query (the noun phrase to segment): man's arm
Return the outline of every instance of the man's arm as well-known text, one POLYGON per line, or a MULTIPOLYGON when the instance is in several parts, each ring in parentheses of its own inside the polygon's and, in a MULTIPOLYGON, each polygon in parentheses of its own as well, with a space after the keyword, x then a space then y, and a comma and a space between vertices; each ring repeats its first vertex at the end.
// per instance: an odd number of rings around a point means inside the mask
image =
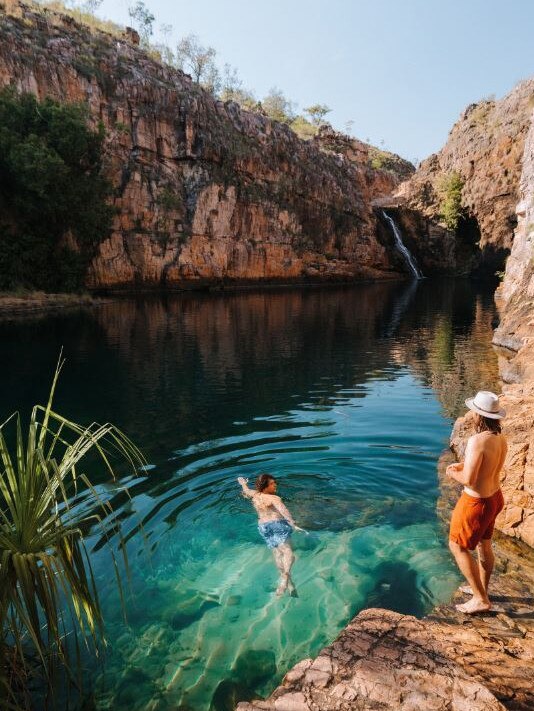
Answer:
POLYGON ((248 498, 252 498, 254 495, 254 490, 250 489, 248 486, 248 480, 243 477, 238 477, 237 481, 241 486, 243 495, 248 498))
POLYGON ((283 517, 287 520, 294 530, 301 531, 307 534, 308 532, 304 529, 296 525, 296 524, 291 514, 279 496, 273 496, 273 503, 275 507, 283 517))
POLYGON ((467 444, 464 463, 462 464, 454 464, 447 467, 447 474, 461 484, 469 487, 476 486, 478 479, 479 472, 483 457, 482 449, 477 441, 476 437, 470 437, 467 444))
POLYGON ((293 528, 296 528, 296 525, 293 519, 291 514, 279 496, 273 495, 272 494, 273 504, 277 510, 283 517, 283 518, 287 520, 293 528))

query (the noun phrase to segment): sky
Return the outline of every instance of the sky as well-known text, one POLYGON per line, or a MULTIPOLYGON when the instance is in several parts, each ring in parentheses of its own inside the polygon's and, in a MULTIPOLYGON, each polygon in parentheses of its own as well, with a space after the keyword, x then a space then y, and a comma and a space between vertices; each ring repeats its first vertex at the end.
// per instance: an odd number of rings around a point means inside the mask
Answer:
MULTIPOLYGON (((466 105, 491 96, 502 97, 519 81, 534 74, 532 39, 534 28, 534 0, 268 0, 144 0, 155 17, 155 40, 162 23, 174 27, 168 41, 171 46, 190 33, 196 34, 203 44, 215 47, 221 68, 225 61, 236 67, 244 85, 260 98, 276 87, 297 104, 297 110, 321 102, 333 109, 326 119, 341 131, 352 120, 352 134, 416 162, 441 149, 452 126, 466 105)), ((104 0, 97 14, 121 24, 130 24, 128 8, 135 0, 104 0)))

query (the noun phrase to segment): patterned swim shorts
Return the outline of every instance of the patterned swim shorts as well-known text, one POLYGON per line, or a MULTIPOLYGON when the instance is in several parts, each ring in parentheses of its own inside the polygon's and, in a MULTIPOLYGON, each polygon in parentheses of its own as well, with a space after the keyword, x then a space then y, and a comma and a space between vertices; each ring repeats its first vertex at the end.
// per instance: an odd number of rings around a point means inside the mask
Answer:
POLYGON ((270 549, 275 548, 284 543, 291 536, 293 529, 286 519, 270 521, 258 524, 258 529, 266 544, 270 549))

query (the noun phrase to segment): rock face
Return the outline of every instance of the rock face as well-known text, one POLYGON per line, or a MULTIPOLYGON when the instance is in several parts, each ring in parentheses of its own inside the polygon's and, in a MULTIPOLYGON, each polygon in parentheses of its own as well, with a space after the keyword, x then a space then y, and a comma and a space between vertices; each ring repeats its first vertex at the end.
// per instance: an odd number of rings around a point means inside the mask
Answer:
POLYGON ((459 236, 465 241, 475 243, 478 239, 481 252, 479 265, 490 273, 503 268, 504 260, 511 248, 514 229, 525 138, 527 133, 534 94, 534 79, 519 83, 502 101, 484 100, 467 108, 453 127, 443 149, 422 162, 414 176, 402 185, 396 193, 398 199, 402 198, 408 206, 439 223, 441 208, 440 183, 450 175, 457 172, 463 181, 461 203, 467 217, 459 223, 459 236))
MULTIPOLYGON (((393 711, 446 711, 453 709, 460 711, 488 711, 510 709, 525 711, 533 708, 532 667, 534 660, 534 624, 527 619, 526 626, 501 613, 498 617, 462 623, 461 615, 447 608, 440 608, 429 618, 423 620, 382 609, 367 609, 358 614, 330 646, 323 649, 317 658, 303 660, 287 673, 282 683, 268 699, 239 703, 236 711, 347 711, 387 709, 393 711)), ((531 605, 516 615, 531 614, 533 609, 531 605)), ((503 595, 504 600, 511 599, 511 595, 503 595)))
POLYGON ((342 147, 333 144, 331 135, 303 142, 286 126, 257 113, 243 111, 236 103, 218 101, 183 73, 154 61, 139 46, 77 24, 72 18, 47 11, 36 13, 24 5, 11 2, 13 14, 0 13, 0 86, 11 84, 20 90, 65 101, 87 103, 93 123, 103 122, 106 132, 106 171, 114 184, 117 213, 112 235, 102 243, 87 278, 89 288, 154 287, 168 286, 189 287, 218 282, 340 280, 391 275, 395 270, 386 246, 378 241, 371 199, 390 193, 412 168, 400 159, 387 170, 375 170, 370 164, 368 152, 359 141, 342 140, 342 147))
MULTIPOLYGON (((534 261, 534 113, 525 144, 517 217, 518 222, 511 254, 507 262, 504 280, 497 293, 497 301, 501 316, 501 322, 494 335, 494 343, 507 349, 500 358, 500 371, 504 383, 502 400, 507 412, 503 430, 509 440, 509 451, 503 472, 502 485, 505 497, 505 507, 497 521, 497 528, 534 546, 534 261)), ((465 448, 466 439, 472 431, 472 418, 468 415, 456 423, 452 439, 452 447, 460 458, 465 448)))
POLYGON ((377 709, 434 709, 438 711, 455 708, 485 711, 500 710, 505 708, 488 689, 478 682, 468 678, 450 653, 451 649, 443 637, 443 630, 436 623, 424 623, 412 617, 381 609, 369 609, 360 613, 343 631, 333 644, 322 651, 315 660, 307 659, 296 665, 285 677, 283 683, 266 702, 241 703, 237 707, 237 711, 254 711, 262 709, 272 709, 278 711, 295 711, 377 709))

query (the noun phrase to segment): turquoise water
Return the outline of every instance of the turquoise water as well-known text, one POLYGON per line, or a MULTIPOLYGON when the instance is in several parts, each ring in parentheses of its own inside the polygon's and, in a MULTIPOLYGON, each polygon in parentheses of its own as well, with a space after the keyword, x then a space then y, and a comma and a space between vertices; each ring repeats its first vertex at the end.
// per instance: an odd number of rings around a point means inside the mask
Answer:
POLYGON ((122 620, 107 557, 96 532, 91 541, 109 643, 104 673, 87 660, 91 703, 102 709, 188 709, 197 711, 232 708, 233 699, 268 694, 292 664, 321 650, 363 606, 381 606, 420 616, 450 595, 458 581, 436 513, 438 490, 436 464, 464 398, 478 388, 496 388, 496 359, 489 345, 494 314, 491 293, 462 281, 424 282, 417 284, 384 284, 342 288, 180 296, 117 301, 87 312, 0 324, 0 361, 12 374, 2 393, 2 416, 46 396, 47 380, 62 345, 68 359, 55 406, 69 417, 83 422, 112 420, 142 446, 150 465, 138 475, 113 484, 94 474, 99 490, 111 500, 128 539, 132 578, 127 604, 128 624, 122 620), (299 597, 275 598, 277 577, 271 554, 259 537, 252 505, 240 496, 236 476, 254 477, 259 471, 269 471, 279 478, 279 491, 299 525, 310 531, 292 536, 296 558, 293 574, 299 597))

